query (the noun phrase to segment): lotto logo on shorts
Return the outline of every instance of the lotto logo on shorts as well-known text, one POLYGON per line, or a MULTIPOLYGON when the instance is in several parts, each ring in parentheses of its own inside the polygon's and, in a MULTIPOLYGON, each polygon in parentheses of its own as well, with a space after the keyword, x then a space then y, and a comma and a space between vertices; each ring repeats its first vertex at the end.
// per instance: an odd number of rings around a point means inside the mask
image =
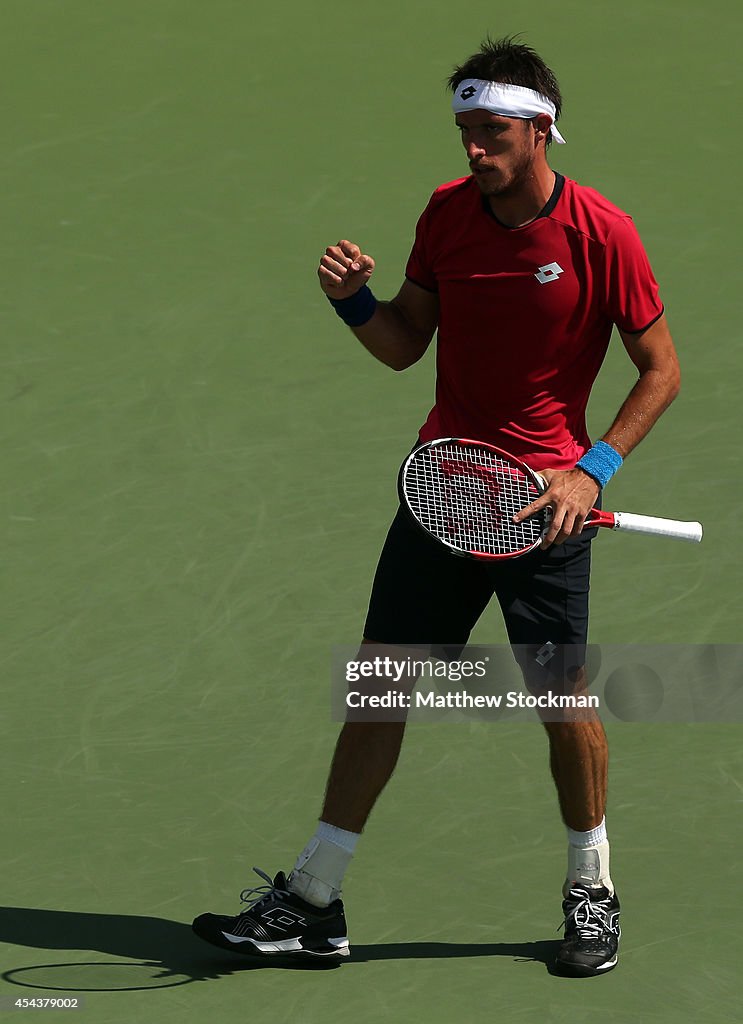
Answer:
POLYGON ((557 280, 564 271, 557 262, 553 262, 538 268, 538 272, 534 275, 541 285, 557 280))

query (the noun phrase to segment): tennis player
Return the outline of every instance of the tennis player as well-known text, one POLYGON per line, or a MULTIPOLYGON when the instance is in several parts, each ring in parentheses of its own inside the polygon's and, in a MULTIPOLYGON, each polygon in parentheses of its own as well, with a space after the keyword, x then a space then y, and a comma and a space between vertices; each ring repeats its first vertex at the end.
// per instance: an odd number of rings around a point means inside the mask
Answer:
MULTIPOLYGON (((656 281, 632 219, 600 194, 554 171, 547 158, 550 145, 565 143, 557 126, 562 100, 555 76, 533 49, 509 39, 488 40, 450 76, 454 122, 466 154, 470 174, 437 187, 419 220, 402 287, 390 302, 376 299, 369 286, 375 260, 352 240, 328 246, 317 270, 321 287, 339 315, 373 356, 398 371, 419 361, 437 331, 436 402, 420 432, 421 441, 456 435, 490 442, 520 457, 548 481, 548 489, 518 516, 551 505, 552 521, 541 548, 524 557, 492 564, 457 558, 429 540, 398 511, 390 529, 376 571, 363 642, 390 646, 448 644, 463 646, 493 594, 497 597, 512 645, 586 645, 591 531, 581 529, 606 484, 676 396, 679 388, 679 367, 656 281), (615 326, 638 378, 605 434, 593 444, 584 423, 588 398, 615 326)), ((336 960, 350 953, 341 894, 344 874, 375 802, 394 770, 404 733, 404 722, 348 722, 339 736, 319 825, 287 878, 282 872, 242 895, 247 908, 235 917, 204 914, 193 923, 197 934, 216 945, 251 955, 291 954, 336 960)), ((611 875, 605 818, 608 752, 604 729, 596 716, 581 721, 545 722, 552 772, 567 833, 567 870, 562 893, 566 933, 556 961, 563 971, 587 975, 603 974, 618 964, 619 903, 611 875)))

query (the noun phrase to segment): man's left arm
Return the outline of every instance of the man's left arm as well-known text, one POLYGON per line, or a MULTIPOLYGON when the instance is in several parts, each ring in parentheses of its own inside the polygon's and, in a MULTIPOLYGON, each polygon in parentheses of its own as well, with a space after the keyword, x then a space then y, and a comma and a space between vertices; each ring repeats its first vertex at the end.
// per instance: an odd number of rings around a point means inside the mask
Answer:
MULTIPOLYGON (((680 386, 680 370, 675 348, 664 314, 646 330, 638 334, 619 332, 628 355, 638 370, 639 376, 607 432, 601 438, 624 458, 637 446, 678 394, 680 386)), ((549 504, 553 510, 552 521, 543 541, 544 548, 553 543, 559 544, 581 532, 585 519, 598 498, 599 487, 595 480, 578 467, 567 471, 541 470, 540 474, 549 484, 543 495, 513 517, 518 522, 549 504)))

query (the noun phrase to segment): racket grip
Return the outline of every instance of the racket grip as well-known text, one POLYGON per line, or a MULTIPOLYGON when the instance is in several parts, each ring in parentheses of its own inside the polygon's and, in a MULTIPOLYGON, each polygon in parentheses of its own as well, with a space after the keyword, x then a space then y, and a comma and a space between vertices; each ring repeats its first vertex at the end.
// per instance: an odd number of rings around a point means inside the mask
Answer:
POLYGON ((617 511, 614 515, 614 529, 669 537, 692 542, 701 542, 703 534, 702 523, 681 521, 617 511))

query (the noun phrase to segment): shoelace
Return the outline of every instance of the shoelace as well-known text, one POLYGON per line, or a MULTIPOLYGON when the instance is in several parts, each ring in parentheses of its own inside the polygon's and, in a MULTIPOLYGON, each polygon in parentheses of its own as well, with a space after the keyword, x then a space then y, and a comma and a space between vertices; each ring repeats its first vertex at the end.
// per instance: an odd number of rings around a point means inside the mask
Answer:
POLYGON ((571 908, 562 924, 557 929, 566 928, 573 921, 581 939, 600 938, 603 932, 607 931, 617 934, 618 930, 617 924, 609 920, 609 900, 598 900, 592 901, 588 895, 581 890, 570 890, 570 896, 575 896, 577 900, 576 904, 571 908))
POLYGON ((279 897, 286 897, 290 895, 289 891, 285 889, 277 888, 269 875, 260 869, 254 866, 253 871, 266 881, 266 885, 251 888, 247 888, 241 892, 240 897, 241 902, 248 904, 248 909, 241 913, 246 913, 253 909, 263 901, 270 901, 279 897))

